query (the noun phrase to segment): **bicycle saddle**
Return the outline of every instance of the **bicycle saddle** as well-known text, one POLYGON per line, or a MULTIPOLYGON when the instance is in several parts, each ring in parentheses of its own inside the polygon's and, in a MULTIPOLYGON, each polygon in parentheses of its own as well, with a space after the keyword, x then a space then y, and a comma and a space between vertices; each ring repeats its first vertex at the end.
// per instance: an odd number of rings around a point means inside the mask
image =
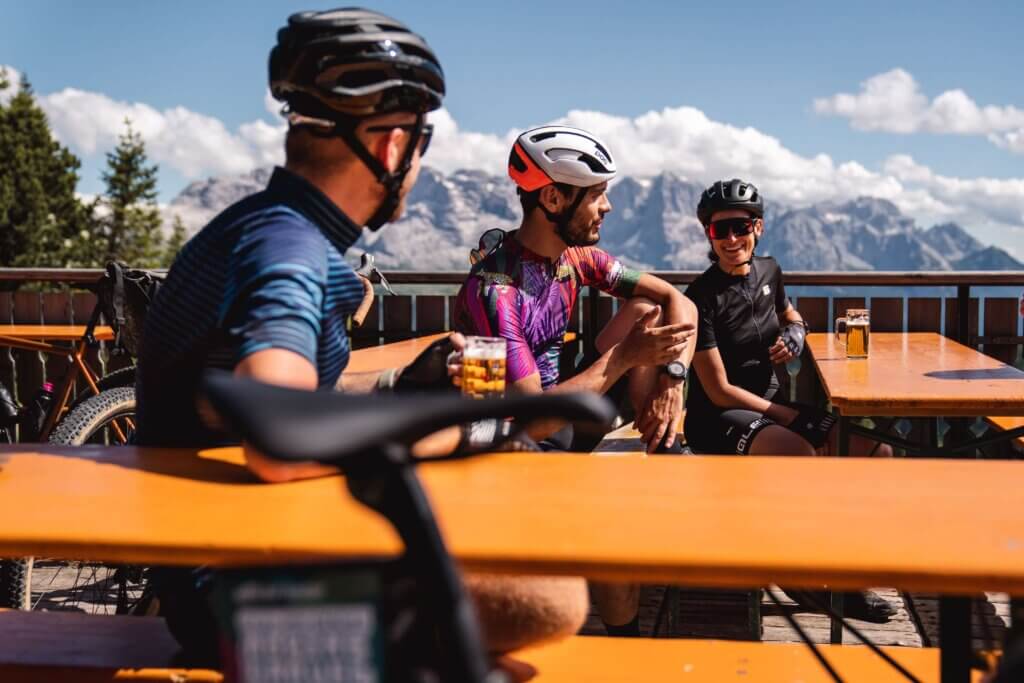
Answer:
POLYGON ((484 419, 508 417, 525 421, 544 418, 599 422, 610 425, 615 416, 614 406, 604 398, 592 393, 540 394, 477 400, 442 393, 413 395, 371 394, 356 395, 333 392, 295 390, 235 377, 223 371, 209 371, 204 375, 203 390, 213 407, 242 438, 270 457, 281 460, 330 462, 336 464, 348 457, 375 450, 386 444, 410 445, 424 436, 449 426, 484 419))

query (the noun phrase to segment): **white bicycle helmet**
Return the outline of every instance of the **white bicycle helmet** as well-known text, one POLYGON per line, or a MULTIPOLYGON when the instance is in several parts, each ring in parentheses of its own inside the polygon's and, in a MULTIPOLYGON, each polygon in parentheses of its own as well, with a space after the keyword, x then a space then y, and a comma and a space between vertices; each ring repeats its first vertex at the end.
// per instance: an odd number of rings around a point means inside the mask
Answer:
POLYGON ((612 180, 616 174, 616 167, 608 148, 599 138, 583 130, 564 126, 544 126, 527 131, 519 136, 513 146, 510 154, 508 172, 519 188, 525 192, 531 192, 553 183, 562 183, 578 187, 588 187, 612 180))

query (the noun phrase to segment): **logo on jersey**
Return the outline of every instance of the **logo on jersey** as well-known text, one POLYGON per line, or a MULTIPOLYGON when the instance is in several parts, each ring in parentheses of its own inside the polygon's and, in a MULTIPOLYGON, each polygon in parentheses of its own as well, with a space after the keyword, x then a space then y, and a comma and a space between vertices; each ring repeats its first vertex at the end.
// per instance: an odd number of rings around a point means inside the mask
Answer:
POLYGON ((765 284, 762 288, 762 292, 764 296, 769 296, 771 292, 769 284, 765 284))

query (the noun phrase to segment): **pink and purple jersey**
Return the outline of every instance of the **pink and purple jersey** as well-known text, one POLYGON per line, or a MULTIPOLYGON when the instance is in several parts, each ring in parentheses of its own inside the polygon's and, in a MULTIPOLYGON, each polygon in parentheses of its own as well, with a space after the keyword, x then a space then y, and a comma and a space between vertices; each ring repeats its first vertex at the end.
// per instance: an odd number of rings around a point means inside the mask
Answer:
POLYGON ((507 343, 507 380, 512 383, 538 372, 544 390, 558 383, 559 376, 559 359, 570 316, 581 286, 593 286, 610 295, 622 298, 630 296, 641 274, 629 268, 602 250, 592 247, 569 247, 555 263, 521 245, 511 231, 505 237, 500 246, 474 266, 459 292, 453 318, 456 330, 471 335, 503 337, 507 343))

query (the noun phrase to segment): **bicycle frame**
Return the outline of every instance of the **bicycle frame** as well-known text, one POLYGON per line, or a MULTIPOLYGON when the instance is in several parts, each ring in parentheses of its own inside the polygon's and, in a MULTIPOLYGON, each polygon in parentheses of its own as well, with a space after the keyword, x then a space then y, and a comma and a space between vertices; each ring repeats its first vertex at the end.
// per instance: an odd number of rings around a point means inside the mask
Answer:
MULTIPOLYGON (((93 335, 93 325, 89 324, 83 336, 69 347, 61 344, 47 342, 40 339, 29 339, 4 335, 0 335, 0 347, 44 353, 48 355, 64 357, 70 364, 54 394, 54 402, 46 417, 39 435, 40 440, 47 439, 61 416, 68 406, 75 381, 82 375, 92 394, 97 395, 101 392, 98 385, 101 376, 90 368, 85 358, 90 348, 97 343, 93 335)), ((127 437, 122 428, 114 421, 111 426, 119 439, 125 441, 127 437)))

